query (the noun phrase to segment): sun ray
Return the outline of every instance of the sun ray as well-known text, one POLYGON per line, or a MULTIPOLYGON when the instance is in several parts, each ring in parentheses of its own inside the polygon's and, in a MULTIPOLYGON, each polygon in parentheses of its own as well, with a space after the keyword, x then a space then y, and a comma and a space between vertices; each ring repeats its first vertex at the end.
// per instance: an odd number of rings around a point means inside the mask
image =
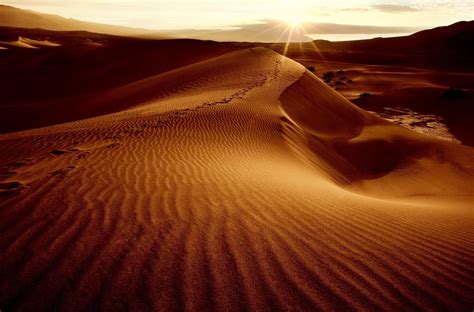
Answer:
POLYGON ((294 27, 291 27, 290 25, 289 30, 289 34, 286 42, 284 51, 283 55, 285 55, 286 57, 288 50, 291 40, 291 36, 292 37, 294 31, 294 27))
POLYGON ((310 43, 314 49, 314 50, 321 58, 321 59, 325 61, 326 59, 326 57, 324 55, 314 42, 315 41, 310 41, 310 43))
MULTIPOLYGON (((277 24, 267 28, 262 31, 261 31, 257 33, 256 33, 254 37, 257 37, 271 31, 271 30, 276 29, 280 27, 281 27, 281 23, 277 23, 277 24)), ((278 40, 276 41, 277 43, 279 39, 281 39, 282 35, 281 37, 281 34, 278 40)), ((286 29, 282 32, 285 33, 286 29)))
MULTIPOLYGON (((309 42, 309 43, 313 49, 313 51, 317 53, 320 57, 321 59, 326 60, 325 56, 324 55, 317 46, 314 42, 314 41, 311 37, 311 39, 309 42)), ((300 28, 305 35, 309 34, 308 33, 304 27, 304 23, 303 22, 300 26, 300 28)), ((300 45, 301 49, 303 49, 302 44, 300 41, 300 45)))
POLYGON ((290 29, 289 25, 286 25, 285 29, 281 32, 280 36, 278 37, 274 44, 277 44, 281 42, 282 38, 284 38, 285 34, 290 31, 290 29))

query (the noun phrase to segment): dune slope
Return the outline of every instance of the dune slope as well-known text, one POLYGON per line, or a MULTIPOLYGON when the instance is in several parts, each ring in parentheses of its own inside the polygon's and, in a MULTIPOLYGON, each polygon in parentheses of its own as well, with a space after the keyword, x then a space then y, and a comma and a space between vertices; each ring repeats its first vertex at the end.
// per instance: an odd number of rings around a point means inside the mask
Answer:
POLYGON ((54 43, 47 40, 36 40, 23 37, 20 36, 17 41, 0 41, 0 44, 22 48, 37 49, 43 47, 55 47, 60 46, 60 44, 54 43))
POLYGON ((249 49, 235 52, 115 89, 118 98, 140 99, 141 104, 117 113, 60 125, 0 135, 1 196, 0 203, 0 305, 6 309, 71 309, 196 310, 355 310, 471 309, 474 286, 474 241, 473 190, 474 150, 427 138, 392 125, 358 109, 296 63, 266 49, 249 49), (157 97, 152 90, 169 90, 157 97))
POLYGON ((150 96, 157 97, 161 95, 162 88, 158 87, 134 100, 113 98, 113 101, 107 99, 106 93, 114 95, 113 90, 122 88, 128 84, 137 84, 140 80, 150 78, 165 72, 241 49, 240 45, 223 44, 193 40, 147 40, 119 37, 83 32, 60 32, 0 27, 0 45, 5 45, 6 49, 0 58, 0 76, 7 77, 0 85, 0 133, 19 131, 79 120, 116 112, 140 103, 141 98, 147 100, 150 96), (31 47, 29 49, 18 47, 18 44, 31 47), (52 43, 61 45, 56 47, 47 45, 52 43))

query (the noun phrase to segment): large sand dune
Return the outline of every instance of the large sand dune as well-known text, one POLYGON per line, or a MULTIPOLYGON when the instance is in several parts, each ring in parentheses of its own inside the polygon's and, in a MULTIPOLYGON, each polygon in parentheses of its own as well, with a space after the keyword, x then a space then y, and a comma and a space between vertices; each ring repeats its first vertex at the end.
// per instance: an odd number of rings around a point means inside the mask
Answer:
POLYGON ((113 105, 114 101, 140 103, 129 108, 121 104, 121 112, 70 123, 0 135, 1 194, 0 201, 0 306, 10 309, 72 309, 195 310, 372 310, 472 310, 474 286, 474 149, 413 133, 369 114, 355 106, 296 63, 268 50, 259 48, 238 51, 119 87, 112 94, 96 96, 94 105, 113 105))
POLYGON ((465 145, 474 146, 474 125, 471 120, 474 115, 474 73, 461 73, 449 71, 438 71, 398 66, 374 65, 364 65, 344 62, 324 61, 315 61, 311 59, 295 59, 308 68, 315 68, 314 73, 326 81, 331 86, 345 97, 360 107, 369 111, 376 112, 380 116, 418 132, 436 136, 452 141, 458 141, 465 145), (456 96, 447 96, 454 86, 460 94, 456 96))

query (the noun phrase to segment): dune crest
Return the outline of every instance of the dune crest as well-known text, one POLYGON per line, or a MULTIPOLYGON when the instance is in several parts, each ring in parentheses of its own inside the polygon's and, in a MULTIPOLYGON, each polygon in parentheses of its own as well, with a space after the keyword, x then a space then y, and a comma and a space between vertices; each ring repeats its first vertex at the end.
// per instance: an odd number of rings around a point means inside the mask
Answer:
POLYGON ((51 42, 47 40, 38 40, 30 39, 25 37, 19 36, 18 40, 14 41, 0 41, 0 44, 17 47, 21 48, 36 49, 43 47, 57 47, 62 45, 60 44, 51 42))
POLYGON ((119 98, 133 104, 116 113, 59 125, 0 135, 0 188, 0 304, 8 309, 55 309, 208 310, 342 310, 471 309, 474 286, 474 219, 472 214, 474 153, 471 149, 414 134, 375 117, 352 105, 295 62, 263 48, 241 50, 119 87, 111 95, 95 97, 94 102, 112 106, 119 98), (447 180, 434 184, 433 180, 441 171, 447 180))
POLYGON ((60 44, 51 42, 47 40, 36 40, 23 37, 20 36, 18 40, 19 43, 23 43, 29 45, 37 47, 57 47, 62 45, 60 44))
POLYGON ((301 129, 300 146, 319 166, 324 159, 326 173, 331 173, 332 177, 342 185, 347 185, 351 190, 366 191, 372 195, 376 194, 391 197, 423 195, 459 195, 472 194, 472 185, 471 180, 474 175, 474 157, 471 147, 458 146, 433 137, 424 136, 394 125, 372 115, 354 105, 313 75, 307 73, 284 92, 281 98, 283 110, 292 122, 292 127, 301 129))

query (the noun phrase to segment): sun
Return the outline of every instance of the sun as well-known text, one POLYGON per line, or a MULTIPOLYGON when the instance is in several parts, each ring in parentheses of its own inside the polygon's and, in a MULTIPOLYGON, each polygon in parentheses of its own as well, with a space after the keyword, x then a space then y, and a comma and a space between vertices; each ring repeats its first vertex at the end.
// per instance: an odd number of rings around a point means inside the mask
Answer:
POLYGON ((286 0, 281 0, 276 3, 277 16, 280 17, 278 18, 288 24, 288 26, 293 27, 300 27, 308 19, 308 15, 310 10, 307 4, 303 2, 299 2, 291 0, 292 1, 286 0))
POLYGON ((297 18, 290 17, 292 18, 285 18, 283 21, 288 24, 288 26, 295 28, 296 27, 301 27, 304 21, 303 19, 299 18, 295 17, 297 18))

